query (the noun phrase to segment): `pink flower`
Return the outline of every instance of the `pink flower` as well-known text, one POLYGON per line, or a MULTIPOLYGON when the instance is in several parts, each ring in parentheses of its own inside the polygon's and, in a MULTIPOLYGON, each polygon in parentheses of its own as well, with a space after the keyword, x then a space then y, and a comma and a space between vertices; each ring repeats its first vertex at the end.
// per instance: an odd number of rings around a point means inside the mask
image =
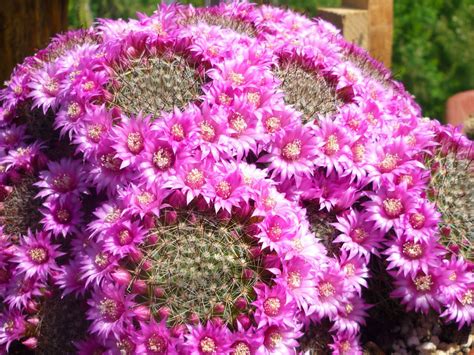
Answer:
POLYGON ((297 340, 304 334, 300 330, 302 326, 295 325, 291 327, 277 326, 272 326, 265 329, 263 333, 264 338, 263 343, 258 352, 266 355, 275 354, 297 354, 296 349, 299 344, 297 340))
POLYGON ((166 325, 166 321, 164 318, 159 324, 152 318, 149 323, 140 322, 140 331, 138 332, 137 343, 137 353, 149 355, 169 355, 178 354, 175 348, 175 340, 171 338, 170 332, 166 325))
POLYGON ((5 345, 8 352, 11 342, 19 340, 26 335, 27 323, 24 315, 20 311, 16 310, 5 310, 2 312, 0 312, 0 345, 5 345))
POLYGON ((60 108, 55 118, 54 127, 56 130, 60 130, 60 136, 62 137, 67 134, 70 139, 75 135, 77 135, 81 126, 82 122, 82 118, 86 112, 85 103, 80 100, 75 99, 71 99, 66 101, 62 103, 60 108))
POLYGON ((346 298, 347 291, 345 280, 346 276, 344 271, 338 263, 331 259, 327 269, 319 272, 317 276, 316 297, 314 303, 310 308, 310 312, 312 319, 318 321, 326 316, 332 319, 336 316, 346 298))
POLYGON ((78 130, 78 134, 74 135, 73 143, 77 145, 76 151, 82 153, 87 160, 94 155, 99 144, 109 137, 109 133, 112 127, 112 122, 113 122, 111 113, 106 109, 105 105, 86 108, 86 112, 81 120, 81 125, 78 130))
POLYGON ((395 272, 403 274, 405 276, 409 275, 413 276, 421 271, 427 274, 429 269, 432 268, 440 267, 442 258, 446 252, 442 249, 433 235, 425 240, 415 241, 414 237, 406 233, 399 232, 393 241, 391 240, 389 246, 384 252, 389 263, 387 266, 387 270, 396 269, 395 272))
POLYGON ((439 291, 440 287, 443 283, 443 278, 447 275, 441 274, 444 272, 436 268, 431 268, 428 273, 419 272, 419 273, 413 276, 409 275, 405 276, 401 274, 395 275, 395 288, 390 297, 401 298, 401 303, 405 305, 408 311, 412 310, 426 314, 431 307, 437 311, 440 311, 440 298, 439 291))
POLYGON ((94 290, 92 297, 88 302, 91 308, 87 312, 87 318, 92 321, 90 328, 91 333, 96 334, 100 337, 107 337, 112 333, 117 339, 130 327, 132 327, 132 319, 134 314, 132 309, 134 305, 133 299, 135 295, 126 295, 125 291, 125 287, 115 286, 111 284, 105 284, 99 289, 94 290))
POLYGON ((319 142, 319 153, 315 161, 315 165, 326 168, 326 175, 330 175, 334 171, 340 174, 350 165, 352 152, 350 148, 352 138, 350 137, 349 132, 342 127, 331 120, 331 119, 326 118, 319 121, 319 129, 315 129, 316 136, 319 142))
POLYGON ((458 325, 458 329, 461 329, 465 325, 469 326, 474 320, 474 283, 471 282, 462 292, 458 292, 455 297, 452 298, 450 302, 446 305, 447 307, 441 315, 441 317, 445 317, 449 321, 455 321, 458 325))
POLYGON ((138 215, 142 219, 147 215, 152 215, 159 216, 163 199, 166 198, 169 192, 163 188, 159 188, 157 185, 153 185, 148 188, 144 185, 140 187, 134 184, 131 184, 121 192, 121 197, 126 207, 124 212, 133 215, 138 215))
POLYGON ((295 312, 296 305, 294 300, 283 286, 277 285, 271 288, 264 284, 259 284, 254 287, 257 296, 257 300, 252 303, 256 308, 255 314, 254 316, 259 328, 272 326, 273 325, 290 327, 294 325, 292 316, 295 312))
POLYGON ((406 189, 401 186, 396 186, 390 185, 385 188, 380 189, 378 193, 369 193, 368 195, 372 200, 363 204, 367 212, 367 221, 375 221, 375 227, 385 233, 389 231, 393 227, 395 222, 399 221, 402 216, 406 213, 411 213, 413 209, 414 199, 406 189))
POLYGON ((180 146, 185 145, 194 145, 197 138, 196 118, 200 116, 201 112, 197 106, 191 104, 182 112, 176 108, 173 113, 167 114, 162 118, 153 122, 153 130, 162 133, 167 141, 171 144, 174 149, 179 149, 180 146))
POLYGON ((85 281, 85 286, 87 287, 91 284, 97 287, 106 279, 110 279, 110 275, 117 265, 117 258, 105 250, 103 243, 98 243, 90 242, 89 244, 80 255, 80 267, 81 279, 85 281))
POLYGON ((334 323, 330 331, 336 331, 338 335, 345 334, 351 336, 356 335, 359 333, 361 325, 365 325, 365 319, 368 315, 366 311, 370 306, 365 303, 363 298, 362 297, 355 295, 347 298, 347 300, 343 302, 342 306, 339 310, 337 315, 334 319, 334 323))
POLYGON ((227 352, 230 346, 230 339, 229 332, 226 326, 215 325, 211 322, 207 322, 206 326, 199 324, 196 326, 188 326, 189 333, 185 335, 184 349, 186 354, 195 355, 222 354, 227 352))
POLYGON ((341 334, 337 333, 333 338, 334 343, 329 345, 332 351, 332 354, 337 355, 351 355, 362 354, 363 352, 361 347, 357 336, 352 334, 341 334))
POLYGON ((74 196, 79 197, 80 193, 87 193, 87 186, 85 182, 81 161, 64 158, 57 162, 52 162, 48 163, 48 170, 40 172, 40 181, 36 184, 41 190, 36 197, 51 198, 57 198, 62 201, 69 197, 74 196))
POLYGON ((111 135, 111 140, 114 142, 112 146, 116 153, 117 158, 121 159, 121 169, 130 165, 134 165, 137 160, 137 157, 141 154, 145 147, 151 134, 151 116, 144 117, 140 114, 132 117, 122 116, 122 121, 117 125, 112 128, 111 135))
POLYGON ((298 257, 294 257, 284 262, 282 266, 282 271, 276 268, 276 273, 277 277, 276 282, 286 288, 288 293, 294 298, 299 307, 308 315, 309 311, 309 307, 314 301, 315 294, 314 289, 316 287, 315 268, 302 258, 298 257))
POLYGON ((81 211, 81 202, 76 196, 72 195, 62 200, 58 198, 51 198, 42 205, 46 208, 39 209, 44 216, 44 217, 41 221, 45 230, 50 232, 55 236, 61 235, 65 237, 69 234, 74 234, 78 233, 78 228, 82 221, 83 214, 81 211))
POLYGON ((121 258, 133 252, 137 251, 138 244, 142 242, 145 236, 146 232, 140 225, 139 222, 124 221, 123 223, 116 224, 104 232, 103 241, 104 239, 104 251, 108 252, 121 258))
POLYGON ((41 107, 45 115, 49 108, 55 109, 57 106, 57 97, 59 90, 59 84, 60 80, 57 76, 57 67, 52 63, 47 63, 44 67, 33 74, 29 86, 31 90, 29 96, 33 98, 34 103, 33 107, 41 107))
POLYGON ((375 229, 373 222, 367 222, 367 216, 365 214, 352 209, 349 213, 342 216, 337 216, 337 222, 332 225, 342 233, 337 236, 334 241, 336 243, 343 243, 341 248, 352 254, 363 256, 368 263, 371 254, 379 255, 378 250, 381 249, 381 244, 383 240, 383 233, 375 229))
POLYGON ((269 149, 269 153, 258 160, 262 163, 270 163, 268 168, 272 173, 272 177, 279 177, 282 181, 294 177, 298 186, 301 182, 303 177, 311 177, 313 168, 313 160, 316 155, 317 143, 315 138, 307 128, 299 127, 287 129, 283 134, 276 137, 269 149))
POLYGON ((16 252, 16 256, 11 260, 18 264, 16 268, 19 273, 24 273, 26 278, 30 278, 37 277, 41 280, 46 281, 50 272, 58 269, 55 259, 65 254, 58 251, 59 245, 52 244, 50 235, 44 232, 32 233, 29 229, 28 235, 21 238, 19 247, 16 252))
POLYGON ((416 204, 412 212, 404 215, 401 220, 397 221, 395 227, 398 229, 405 230, 406 233, 412 236, 415 242, 423 241, 426 242, 432 240, 432 237, 437 231, 438 224, 441 219, 441 214, 437 211, 434 203, 432 203, 425 199, 420 199, 416 204))

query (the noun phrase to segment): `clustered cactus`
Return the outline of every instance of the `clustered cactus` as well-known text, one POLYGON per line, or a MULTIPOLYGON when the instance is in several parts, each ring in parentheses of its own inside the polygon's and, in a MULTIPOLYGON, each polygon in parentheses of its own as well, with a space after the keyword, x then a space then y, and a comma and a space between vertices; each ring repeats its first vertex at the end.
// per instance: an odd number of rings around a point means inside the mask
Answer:
POLYGON ((240 1, 199 9, 186 5, 162 5, 150 16, 139 14, 136 20, 99 20, 95 27, 59 35, 47 47, 17 66, 0 94, 0 188, 2 233, 0 243, 0 353, 25 346, 43 353, 116 354, 281 354, 317 351, 319 333, 329 340, 322 346, 336 354, 361 354, 360 333, 369 314, 368 294, 371 279, 384 272, 389 294, 409 311, 425 313, 431 310, 462 328, 474 320, 472 260, 472 212, 468 208, 473 192, 472 143, 456 129, 422 117, 419 106, 385 68, 360 49, 345 42, 335 27, 321 20, 312 20, 287 10, 240 1))

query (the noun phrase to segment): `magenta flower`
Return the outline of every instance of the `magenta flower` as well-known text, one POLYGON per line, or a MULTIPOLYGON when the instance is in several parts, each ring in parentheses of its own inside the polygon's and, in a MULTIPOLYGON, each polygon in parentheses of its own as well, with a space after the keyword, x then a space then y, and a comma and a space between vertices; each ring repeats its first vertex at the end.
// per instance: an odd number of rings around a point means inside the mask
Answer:
POLYGON ((257 295, 257 300, 252 304, 256 307, 255 318, 259 329, 265 326, 271 326, 273 325, 290 327, 294 325, 291 314, 294 314, 295 303, 294 299, 290 296, 285 287, 278 285, 271 288, 263 284, 253 287, 257 295))
POLYGON ((0 312, 0 345, 5 345, 7 352, 11 344, 14 341, 20 340, 25 335, 27 324, 25 317, 20 311, 16 310, 5 310, 2 312, 0 312))
POLYGON ((176 340, 171 337, 169 330, 164 319, 159 324, 152 318, 149 323, 140 323, 140 334, 137 339, 137 353, 149 355, 157 355, 178 354, 175 348, 176 340))
POLYGON ((269 149, 270 154, 266 155, 259 159, 259 162, 266 163, 270 163, 268 168, 272 173, 272 177, 278 177, 283 180, 289 179, 294 177, 298 186, 301 182, 303 177, 311 177, 313 168, 313 160, 316 155, 316 150, 318 147, 317 142, 310 129, 299 127, 287 129, 284 134, 277 136, 269 149))
POLYGON ((103 240, 104 242, 104 251, 122 258, 130 253, 137 252, 137 245, 142 242, 147 231, 141 227, 139 222, 123 221, 125 222, 116 224, 104 232, 103 240))
POLYGON ((76 196, 72 195, 62 200, 59 198, 51 198, 43 204, 44 208, 40 209, 40 210, 44 217, 41 221, 45 230, 50 232, 55 236, 61 235, 65 237, 69 234, 75 234, 79 232, 78 227, 82 221, 83 214, 81 211, 81 202, 76 196))
POLYGON ((362 325, 365 325, 365 319, 368 315, 366 311, 371 307, 365 303, 363 298, 354 295, 347 298, 346 302, 343 302, 342 306, 339 310, 337 315, 334 319, 334 323, 331 330, 337 332, 337 334, 345 334, 351 336, 358 334, 362 325))
POLYGON ((79 197, 80 193, 87 193, 87 187, 81 163, 79 161, 65 158, 64 158, 57 162, 52 162, 48 163, 48 170, 40 172, 40 181, 36 184, 41 190, 36 197, 51 198, 58 198, 62 201, 71 196, 79 197))
POLYGON ((405 229, 406 233, 412 236, 415 242, 419 242, 421 240, 425 242, 432 240, 432 236, 437 232, 437 226, 441 219, 441 215, 436 209, 434 204, 421 198, 416 204, 412 212, 404 215, 403 218, 396 223, 396 229, 405 229))
POLYGON ((413 276, 421 271, 427 274, 429 269, 432 268, 440 267, 441 263, 440 261, 446 252, 438 245, 434 236, 417 242, 411 235, 404 233, 396 236, 395 239, 390 241, 390 246, 383 252, 387 257, 388 265, 386 270, 396 269, 395 272, 403 274, 405 276, 409 275, 413 276))
POLYGON ((372 200, 363 204, 367 212, 367 221, 375 221, 375 227, 384 233, 388 232, 401 217, 406 213, 411 213, 414 206, 414 202, 409 192, 401 186, 389 186, 389 187, 382 189, 377 193, 370 193, 369 196, 372 200))
POLYGON ((301 326, 284 327, 282 326, 271 326, 264 331, 263 338, 264 336, 263 344, 258 351, 265 355, 276 354, 296 354, 295 348, 299 345, 297 339, 301 337, 302 333, 300 330, 301 326))
POLYGON ((333 338, 334 343, 329 345, 333 353, 331 354, 338 355, 361 354, 363 353, 362 349, 360 345, 358 337, 354 335, 344 335, 337 333, 333 338))
POLYGON ((185 335, 184 350, 186 354, 195 355, 205 355, 225 353, 229 350, 230 345, 230 341, 229 331, 226 326, 214 325, 209 321, 205 326, 199 324, 195 327, 188 326, 189 333, 185 335))
POLYGON ((61 138, 62 137, 67 135, 70 139, 74 136, 77 135, 82 124, 82 118, 85 114, 86 110, 84 102, 75 99, 71 99, 63 103, 57 113, 54 123, 54 128, 60 131, 61 138))
POLYGON ((32 75, 31 83, 29 85, 31 91, 29 96, 33 98, 34 103, 34 107, 41 107, 45 115, 49 108, 55 109, 57 106, 57 97, 59 90, 60 78, 57 77, 57 67, 53 64, 46 64, 44 68, 38 71, 32 75))
POLYGON ((122 116, 122 121, 112 129, 111 133, 113 144, 112 146, 116 153, 116 157, 121 160, 121 169, 131 165, 134 165, 138 157, 145 147, 145 144, 149 144, 148 137, 150 137, 151 131, 151 116, 143 117, 140 113, 139 115, 130 117, 122 116))
POLYGON ((81 279, 85 281, 85 286, 87 287, 91 284, 98 287, 104 279, 110 279, 110 275, 117 265, 117 258, 105 250, 103 243, 95 243, 91 242, 80 255, 80 267, 81 279))
POLYGON ((90 328, 91 333, 96 334, 100 337, 106 338, 110 334, 114 335, 117 339, 130 327, 132 327, 132 320, 134 316, 133 309, 134 303, 133 301, 134 295, 126 295, 124 287, 113 286, 112 284, 105 284, 99 289, 94 291, 91 299, 87 302, 91 307, 87 313, 87 318, 92 321, 90 328))
POLYGON ((317 294, 314 304, 311 305, 310 310, 311 318, 317 321, 327 316, 332 319, 337 315, 338 311, 342 306, 346 298, 347 289, 345 286, 346 282, 345 280, 346 276, 344 271, 338 263, 331 259, 327 269, 320 271, 317 277, 317 285, 315 290, 317 294))
POLYGON ((350 166, 352 152, 350 148, 352 138, 350 137, 349 132, 334 122, 330 119, 323 119, 318 122, 319 128, 314 130, 319 143, 319 153, 315 161, 315 166, 326 167, 326 174, 329 175, 334 171, 338 174, 342 173, 346 167, 350 166))
POLYGON ((29 229, 27 236, 23 236, 20 240, 20 245, 15 254, 16 256, 11 260, 18 264, 16 267, 19 273, 24 273, 26 278, 31 278, 36 277, 43 281, 47 279, 51 271, 59 269, 55 259, 65 254, 59 251, 58 252, 59 245, 52 244, 50 235, 44 232, 32 233, 29 229))
POLYGON ((309 312, 309 306, 314 302, 315 294, 314 289, 316 286, 316 279, 313 266, 308 263, 304 258, 295 257, 284 262, 282 266, 283 272, 276 268, 276 273, 279 277, 274 281, 286 288, 288 293, 294 298, 296 302, 303 310, 307 315, 309 312))
POLYGON ((367 216, 355 210, 351 210, 349 214, 347 214, 343 217, 337 216, 338 222, 333 224, 336 229, 341 232, 334 241, 336 243, 343 243, 341 248, 349 253, 363 256, 368 263, 371 254, 379 255, 378 250, 382 248, 381 244, 383 241, 383 233, 375 229, 373 222, 367 222, 367 216))
POLYGON ((404 276, 401 274, 397 275, 394 282, 396 289, 392 291, 391 296, 397 298, 401 298, 401 303, 404 304, 409 311, 413 310, 417 312, 427 313, 430 308, 440 311, 440 300, 439 289, 443 282, 443 278, 447 275, 441 274, 444 272, 437 268, 431 268, 428 273, 419 272, 419 273, 413 276, 408 275, 404 276))

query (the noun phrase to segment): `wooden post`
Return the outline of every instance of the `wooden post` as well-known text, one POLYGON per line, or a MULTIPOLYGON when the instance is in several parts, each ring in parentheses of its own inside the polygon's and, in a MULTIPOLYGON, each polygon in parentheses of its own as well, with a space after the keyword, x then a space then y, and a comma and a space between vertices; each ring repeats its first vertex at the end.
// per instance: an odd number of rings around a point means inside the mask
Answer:
POLYGON ((368 50, 369 46, 368 19, 368 11, 359 9, 341 8, 318 8, 318 16, 330 22, 342 31, 342 34, 347 41, 357 44, 359 46, 368 50))
POLYGON ((369 26, 368 30, 369 34, 369 51, 374 58, 384 63, 387 67, 391 66, 392 49, 393 39, 393 0, 343 0, 342 5, 346 7, 361 9, 364 9, 368 11, 368 20, 369 26))
POLYGON ((349 41, 355 43, 369 51, 372 57, 382 62, 389 68, 391 63, 393 36, 393 0, 342 0, 342 8, 322 8, 318 10, 318 16, 332 23, 341 30, 345 38, 349 41))
POLYGON ((1 0, 0 11, 0 88, 4 81, 8 79, 14 66, 22 61, 26 56, 34 54, 35 51, 46 46, 54 34, 67 30, 67 0, 1 0))

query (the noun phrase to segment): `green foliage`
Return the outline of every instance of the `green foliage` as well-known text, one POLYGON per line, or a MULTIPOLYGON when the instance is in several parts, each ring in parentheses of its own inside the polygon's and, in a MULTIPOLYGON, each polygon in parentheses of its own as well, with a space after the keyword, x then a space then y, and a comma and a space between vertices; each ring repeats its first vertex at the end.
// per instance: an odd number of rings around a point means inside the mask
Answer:
POLYGON ((396 78, 403 82, 409 91, 414 94, 424 110, 425 115, 435 118, 443 118, 446 99, 457 92, 474 88, 474 52, 472 48, 474 41, 474 0, 421 0, 419 1, 394 1, 395 9, 395 15, 393 69, 396 78))

